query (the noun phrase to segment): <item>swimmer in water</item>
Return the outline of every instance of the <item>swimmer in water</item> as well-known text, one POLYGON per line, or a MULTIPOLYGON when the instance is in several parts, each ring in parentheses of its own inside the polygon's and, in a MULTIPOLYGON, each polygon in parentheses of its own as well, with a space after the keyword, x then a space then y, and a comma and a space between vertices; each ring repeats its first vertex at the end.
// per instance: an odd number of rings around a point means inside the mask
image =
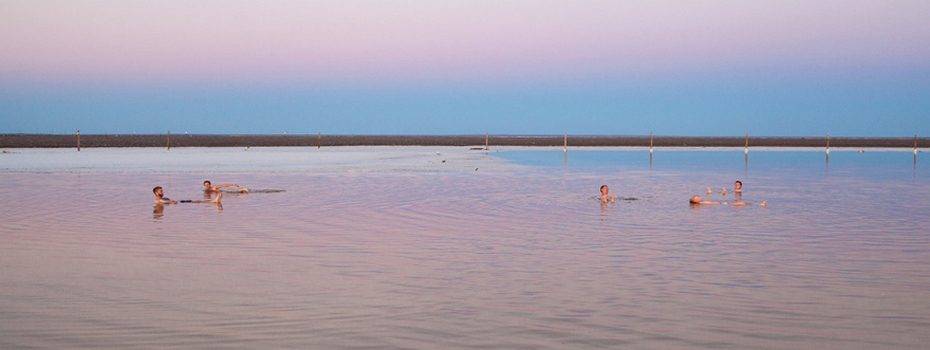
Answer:
MULTIPOLYGON (((211 193, 220 192, 220 189, 228 187, 239 187, 239 184, 226 184, 213 186, 211 182, 207 180, 203 182, 204 192, 211 193)), ((250 191, 246 188, 240 188, 233 190, 226 190, 230 192, 244 193, 248 193, 250 191)))
POLYGON ((607 203, 609 200, 610 204, 615 202, 615 196, 607 194, 609 193, 609 187, 606 185, 602 185, 600 188, 601 195, 599 198, 602 202, 607 203))
MULTIPOLYGON (((157 186, 153 188, 153 192, 156 198, 154 202, 156 205, 171 204, 178 204, 178 201, 174 201, 164 196, 164 192, 162 186, 157 186)), ((199 200, 184 200, 180 201, 182 203, 211 203, 220 204, 221 202, 222 194, 223 193, 219 192, 216 198, 201 201, 199 200)))
POLYGON ((735 197, 737 201, 742 201, 742 193, 743 193, 741 181, 737 180, 734 185, 734 190, 733 190, 735 197))
MULTIPOLYGON (((716 202, 707 200, 703 200, 700 196, 696 195, 690 198, 689 203, 692 205, 708 205, 719 204, 735 206, 744 206, 751 205, 751 203, 747 203, 742 201, 738 201, 730 203, 724 202, 716 202)), ((766 207, 767 205, 767 201, 763 201, 759 206, 766 207)))
MULTIPOLYGON (((719 204, 723 204, 720 202, 716 202, 707 200, 703 200, 700 196, 696 195, 694 195, 694 196, 690 198, 689 203, 695 205, 704 205, 719 204)), ((708 190, 710 190, 709 187, 708 190)))
POLYGON ((153 192, 156 198, 155 197, 154 203, 157 204, 177 204, 178 202, 170 199, 164 196, 163 188, 159 186, 157 186, 153 188, 153 192))

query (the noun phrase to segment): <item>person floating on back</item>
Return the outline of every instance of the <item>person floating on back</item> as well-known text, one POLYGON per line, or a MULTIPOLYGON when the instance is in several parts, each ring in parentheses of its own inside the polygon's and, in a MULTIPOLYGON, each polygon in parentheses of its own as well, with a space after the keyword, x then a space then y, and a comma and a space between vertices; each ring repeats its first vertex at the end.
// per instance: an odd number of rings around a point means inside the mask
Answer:
MULTIPOLYGON (((741 201, 731 202, 732 203, 724 202, 716 202, 707 200, 703 200, 699 195, 695 195, 690 198, 689 203, 692 205, 710 205, 719 204, 735 206, 746 206, 752 204, 745 202, 741 201)), ((767 206, 767 200, 760 203, 760 206, 765 207, 767 206)))
MULTIPOLYGON (((203 182, 204 192, 214 193, 219 192, 222 188, 233 187, 239 187, 239 184, 226 184, 213 186, 211 182, 208 180, 203 182)), ((248 193, 250 189, 244 188, 239 188, 234 190, 226 190, 229 192, 244 193, 248 193)))

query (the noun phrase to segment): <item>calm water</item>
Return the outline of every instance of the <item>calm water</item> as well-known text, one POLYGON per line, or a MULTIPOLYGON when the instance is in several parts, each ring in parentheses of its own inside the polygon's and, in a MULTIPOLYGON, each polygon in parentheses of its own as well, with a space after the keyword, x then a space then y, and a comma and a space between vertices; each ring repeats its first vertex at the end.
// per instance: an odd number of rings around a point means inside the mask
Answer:
MULTIPOLYGON (((657 151, 651 165, 647 151, 558 151, 500 151, 493 155, 531 167, 515 170, 439 172, 286 172, 263 171, 183 172, 0 172, 0 348, 194 348, 443 349, 447 348, 564 349, 595 348, 676 349, 773 349, 924 348, 930 341, 930 175, 926 153, 915 164, 909 152, 833 152, 828 165, 822 152, 752 152, 747 163, 741 151, 657 151), (210 204, 184 204, 154 208, 150 188, 161 184, 172 199, 197 199, 202 180, 287 191, 225 196, 221 207, 210 204), (768 200, 768 207, 689 207, 686 199, 710 186, 731 188, 737 178, 745 184, 744 200, 755 203, 768 200), (614 195, 638 198, 605 206, 593 199, 600 184, 609 184, 614 195)), ((733 201, 718 194, 711 199, 733 201)))

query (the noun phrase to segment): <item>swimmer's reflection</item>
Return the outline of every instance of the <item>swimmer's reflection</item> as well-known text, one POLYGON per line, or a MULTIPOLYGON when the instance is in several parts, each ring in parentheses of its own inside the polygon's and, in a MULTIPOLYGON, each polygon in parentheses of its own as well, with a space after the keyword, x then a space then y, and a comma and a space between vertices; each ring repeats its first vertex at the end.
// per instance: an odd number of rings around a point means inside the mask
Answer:
POLYGON ((161 220, 163 218, 164 214, 164 207, 165 205, 160 203, 156 203, 155 206, 153 213, 153 219, 157 220, 161 220))
MULTIPOLYGON (((164 211, 166 204, 156 204, 153 211, 153 219, 157 220, 161 220, 164 216, 164 211)), ((210 202, 207 204, 214 204, 218 211, 223 211, 223 207, 222 203, 218 202, 210 202)), ((182 201, 182 203, 204 203, 201 201, 182 201)), ((172 204, 167 204, 170 205, 172 204)))
POLYGON ((601 202, 601 206, 602 212, 606 212, 608 208, 613 211, 614 203, 615 202, 599 201, 601 202))
MULTIPOLYGON (((154 220, 161 220, 164 216, 164 212, 166 205, 172 205, 177 203, 159 203, 154 205, 153 216, 154 220)), ((223 211, 223 206, 221 202, 194 201, 184 200, 179 203, 202 203, 211 204, 216 207, 217 211, 223 211)))
POLYGON ((600 219, 601 224, 606 224, 610 221, 609 220, 613 213, 614 207, 612 203, 610 204, 602 202, 601 204, 601 208, 600 219))

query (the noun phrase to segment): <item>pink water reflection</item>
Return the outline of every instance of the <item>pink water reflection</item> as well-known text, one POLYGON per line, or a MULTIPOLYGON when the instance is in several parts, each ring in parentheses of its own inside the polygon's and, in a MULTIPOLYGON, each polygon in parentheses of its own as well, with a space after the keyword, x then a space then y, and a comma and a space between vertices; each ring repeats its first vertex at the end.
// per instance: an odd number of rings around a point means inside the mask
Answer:
POLYGON ((855 177, 758 176, 747 182, 746 201, 769 200, 769 207, 689 207, 686 199, 717 179, 713 173, 687 174, 642 171, 594 172, 525 170, 521 171, 455 173, 209 174, 215 182, 236 182, 252 188, 283 189, 287 192, 225 196, 222 210, 207 204, 177 204, 153 214, 151 187, 158 184, 174 199, 197 196, 205 174, 3 174, 0 232, 0 342, 4 347, 79 348, 171 347, 276 348, 344 348, 355 347, 404 348, 527 347, 549 349, 588 348, 846 348, 865 345, 883 348, 917 348, 930 341, 925 330, 930 321, 930 240, 927 234, 928 187, 903 180, 874 183, 855 177), (613 194, 638 199, 605 205, 593 199, 601 183, 608 183, 613 194), (811 185, 804 191, 795 190, 798 178, 811 185))

